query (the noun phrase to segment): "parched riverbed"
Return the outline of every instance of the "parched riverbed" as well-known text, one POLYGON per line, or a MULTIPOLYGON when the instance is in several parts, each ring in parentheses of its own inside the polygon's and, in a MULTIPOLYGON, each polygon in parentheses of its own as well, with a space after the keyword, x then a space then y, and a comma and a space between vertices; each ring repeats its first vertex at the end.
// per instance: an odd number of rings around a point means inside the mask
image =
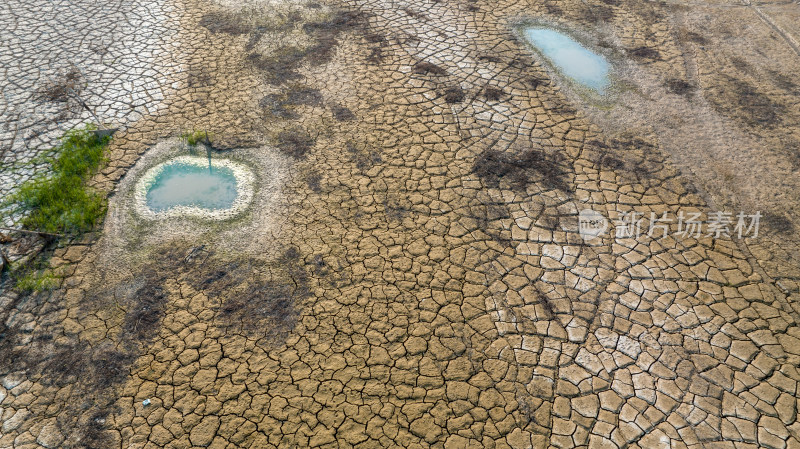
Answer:
MULTIPOLYGON (((691 3, 607 0, 523 1, 454 0, 390 1, 175 0, 99 2, 13 2, 0 8, 0 191, 5 196, 33 173, 47 169, 34 163, 64 130, 95 119, 68 92, 77 93, 103 121, 120 128, 109 146, 108 165, 88 183, 109 196, 109 212, 97 233, 48 245, 42 256, 59 275, 56 289, 21 293, 7 274, 0 285, 0 448, 305 447, 561 448, 800 447, 798 414, 800 371, 800 184, 800 97, 797 4, 691 3), (136 186, 154 166, 179 157, 234 162, 252 170, 251 198, 231 215, 176 214, 152 217, 137 211, 136 186), (555 58, 536 52, 520 31, 531 25, 557 31, 608 63, 608 89, 587 94, 555 58), (180 142, 179 135, 200 130, 212 139, 194 146, 180 142)), ((21 236, 10 232, 0 245, 14 257, 24 250, 21 236)), ((233 205, 242 179, 223 179, 233 205)), ((194 201, 190 195, 172 195, 170 201, 194 201)))

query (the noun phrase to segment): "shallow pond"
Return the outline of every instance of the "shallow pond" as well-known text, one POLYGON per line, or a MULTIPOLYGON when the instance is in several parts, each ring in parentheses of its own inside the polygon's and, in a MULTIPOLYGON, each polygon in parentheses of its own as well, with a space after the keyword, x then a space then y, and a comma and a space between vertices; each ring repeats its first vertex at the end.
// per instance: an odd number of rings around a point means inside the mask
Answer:
POLYGON ((237 181, 233 171, 225 167, 204 167, 192 164, 180 163, 172 163, 164 166, 162 171, 155 177, 146 194, 146 203, 149 209, 155 212, 161 212, 176 207, 196 207, 209 210, 227 209, 231 208, 238 194, 237 187, 237 181))
POLYGON ((578 83, 602 94, 610 85, 610 65, 603 56, 597 54, 586 48, 570 37, 562 33, 549 28, 541 27, 528 27, 522 30, 525 38, 537 49, 564 75, 578 83))
POLYGON ((189 155, 182 155, 157 165, 148 170, 138 179, 134 192, 135 209, 146 219, 159 219, 172 217, 187 216, 216 220, 232 218, 246 209, 253 197, 255 177, 250 169, 243 164, 228 159, 206 158, 189 155))

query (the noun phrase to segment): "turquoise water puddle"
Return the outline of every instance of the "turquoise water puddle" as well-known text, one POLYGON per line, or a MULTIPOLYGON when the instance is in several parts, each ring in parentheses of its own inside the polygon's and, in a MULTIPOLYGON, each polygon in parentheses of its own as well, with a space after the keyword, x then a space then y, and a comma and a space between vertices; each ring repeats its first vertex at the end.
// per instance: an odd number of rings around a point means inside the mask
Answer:
POLYGON ((196 207, 208 210, 222 210, 231 208, 238 194, 236 178, 232 170, 225 167, 204 167, 197 165, 181 163, 173 163, 164 166, 163 170, 155 177, 146 194, 146 203, 148 208, 154 212, 161 212, 177 207, 196 207))
POLYGON ((568 36, 552 29, 541 27, 528 27, 523 30, 525 38, 534 46, 555 66, 566 76, 577 82, 602 94, 610 85, 610 65, 604 57, 589 50, 568 36))

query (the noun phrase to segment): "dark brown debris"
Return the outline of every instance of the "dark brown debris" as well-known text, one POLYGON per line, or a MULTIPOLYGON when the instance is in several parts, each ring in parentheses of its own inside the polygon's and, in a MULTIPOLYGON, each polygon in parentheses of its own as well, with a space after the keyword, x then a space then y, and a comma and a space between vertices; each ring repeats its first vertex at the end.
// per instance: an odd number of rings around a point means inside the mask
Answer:
POLYGON ((432 63, 423 61, 418 63, 414 65, 413 69, 414 73, 419 74, 427 75, 428 74, 432 75, 439 76, 447 75, 447 71, 443 68, 439 66, 432 63))

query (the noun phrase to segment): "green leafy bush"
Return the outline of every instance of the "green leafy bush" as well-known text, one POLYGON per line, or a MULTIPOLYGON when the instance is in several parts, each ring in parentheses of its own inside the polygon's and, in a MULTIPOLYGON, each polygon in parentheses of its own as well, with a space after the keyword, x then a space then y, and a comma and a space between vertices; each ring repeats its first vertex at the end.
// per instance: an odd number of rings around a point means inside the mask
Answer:
POLYGON ((195 130, 190 132, 186 132, 181 135, 181 139, 191 146, 195 146, 199 143, 210 143, 211 139, 214 136, 206 131, 199 130, 195 130))
POLYGON ((74 235, 89 231, 102 219, 106 210, 106 201, 104 196, 86 187, 85 181, 106 162, 105 153, 110 137, 97 137, 92 126, 87 126, 83 129, 76 129, 69 132, 62 139, 61 144, 54 149, 54 156, 48 159, 53 169, 50 173, 38 176, 22 184, 17 192, 10 197, 8 202, 25 214, 21 224, 25 229, 55 234, 74 235))

